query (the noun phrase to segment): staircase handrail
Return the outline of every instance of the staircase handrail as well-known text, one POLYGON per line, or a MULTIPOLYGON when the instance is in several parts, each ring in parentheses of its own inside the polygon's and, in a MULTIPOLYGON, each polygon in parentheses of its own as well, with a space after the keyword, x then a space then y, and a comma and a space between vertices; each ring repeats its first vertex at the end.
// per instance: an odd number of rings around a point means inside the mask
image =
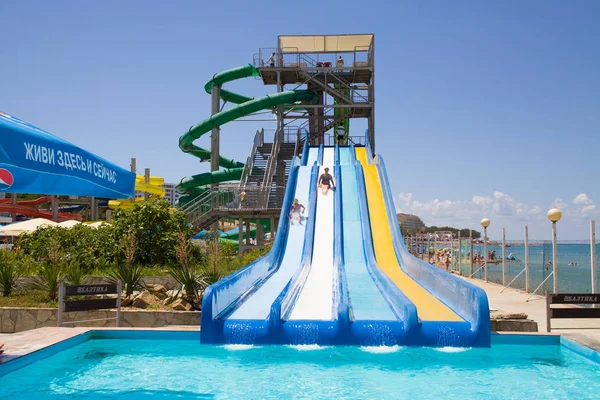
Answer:
POLYGON ((245 187, 247 183, 248 177, 250 176, 254 163, 255 156, 258 148, 264 144, 264 128, 260 130, 257 130, 253 141, 253 144, 250 155, 247 160, 240 181, 240 187, 245 187))

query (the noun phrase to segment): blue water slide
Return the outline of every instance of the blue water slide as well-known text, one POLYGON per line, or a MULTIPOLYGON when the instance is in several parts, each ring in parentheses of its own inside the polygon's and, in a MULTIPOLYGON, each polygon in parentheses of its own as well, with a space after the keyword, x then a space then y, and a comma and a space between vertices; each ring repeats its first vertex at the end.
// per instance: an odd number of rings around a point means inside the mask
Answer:
MULTIPOLYGON (((459 345, 483 347, 490 347, 490 321, 489 306, 486 294, 483 290, 461 279, 415 257, 408 251, 404 243, 396 217, 392 194, 383 157, 379 155, 372 161, 377 165, 386 206, 389 223, 392 230, 392 237, 395 251, 400 266, 407 274, 462 318, 469 323, 471 329, 467 332, 463 332, 458 324, 453 325, 454 332, 441 340, 445 340, 445 345, 459 345)), ((429 324, 434 332, 421 332, 426 335, 439 335, 440 326, 429 324)))
POLYGON ((210 286, 205 289, 202 302, 201 331, 201 343, 223 343, 225 339, 223 332, 223 323, 226 317, 237 309, 244 301, 253 294, 262 283, 277 270, 282 256, 282 251, 287 242, 289 226, 287 215, 293 200, 301 161, 294 157, 290 171, 287 188, 284 197, 278 230, 271 251, 266 255, 256 260, 245 267, 210 286))
MULTIPOLYGON (((308 213, 310 223, 311 207, 315 206, 311 198, 316 192, 316 177, 318 166, 314 166, 302 166, 298 168, 297 181, 293 195, 289 205, 284 204, 280 221, 288 226, 286 243, 281 250, 280 261, 272 273, 267 276, 254 291, 253 295, 249 297, 234 311, 227 316, 223 324, 224 341, 228 343, 277 343, 282 340, 280 329, 281 319, 271 311, 275 301, 294 275, 302 265, 302 255, 312 246, 310 233, 307 235, 308 223, 290 224, 286 213, 290 209, 293 198, 297 198, 301 204, 305 205, 308 213)), ((313 158, 318 149, 310 149, 308 160, 313 158)))
MULTIPOLYGON (((344 303, 339 292, 338 263, 339 252, 334 251, 339 239, 335 234, 335 217, 337 213, 335 206, 336 190, 327 193, 319 192, 315 208, 315 225, 313 243, 312 259, 305 257, 307 263, 300 273, 295 275, 289 287, 282 293, 283 315, 284 322, 283 327, 287 343, 298 344, 341 344, 340 325, 340 309, 342 316, 342 325, 347 325, 348 318, 343 316, 348 314, 344 310, 344 303)), ((324 148, 320 146, 319 151, 319 158, 322 165, 319 172, 319 176, 325 167, 333 169, 335 175, 335 165, 337 158, 337 149, 332 147, 324 148)))
MULTIPOLYGON (((416 307, 379 267, 375 258, 366 191, 366 186, 362 167, 360 163, 354 159, 354 174, 350 172, 342 175, 343 184, 356 182, 356 191, 344 191, 358 197, 360 231, 344 229, 344 243, 359 233, 362 244, 362 252, 356 252, 356 246, 349 248, 349 253, 344 252, 344 259, 349 291, 350 303, 354 320, 352 324, 352 335, 355 341, 364 345, 414 345, 419 343, 419 324, 416 307), (392 311, 394 319, 390 319, 387 309, 392 311), (366 268, 369 280, 365 272, 356 266, 366 268), (371 281, 380 295, 370 285, 371 281), (370 306, 366 301, 373 302, 370 306), (351 278, 354 283, 350 283, 351 278)), ((356 216, 353 212, 349 216, 350 221, 356 216)), ((346 216, 346 202, 344 202, 344 216, 346 216)), ((349 211, 354 211, 352 205, 349 211)))

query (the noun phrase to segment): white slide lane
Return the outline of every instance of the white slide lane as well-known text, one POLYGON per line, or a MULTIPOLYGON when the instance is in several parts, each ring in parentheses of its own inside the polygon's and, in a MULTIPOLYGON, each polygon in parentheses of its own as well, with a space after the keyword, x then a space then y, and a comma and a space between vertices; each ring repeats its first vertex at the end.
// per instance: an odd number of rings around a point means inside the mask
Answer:
MULTIPOLYGON (((334 194, 331 190, 324 196, 320 190, 318 192, 312 262, 312 266, 304 287, 298 298, 288 320, 333 320, 333 297, 332 288, 333 284, 334 232, 334 194)), ((323 163, 319 170, 319 175, 323 173, 325 167, 329 167, 329 173, 333 176, 334 156, 334 148, 324 148, 323 163)))

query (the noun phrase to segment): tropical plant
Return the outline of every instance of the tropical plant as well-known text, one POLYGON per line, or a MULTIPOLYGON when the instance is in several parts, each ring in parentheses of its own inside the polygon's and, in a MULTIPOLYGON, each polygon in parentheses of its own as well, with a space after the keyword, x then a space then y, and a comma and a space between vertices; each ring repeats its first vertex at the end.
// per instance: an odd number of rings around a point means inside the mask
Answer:
POLYGON ((199 266, 197 262, 191 255, 191 251, 192 246, 184 233, 180 233, 177 237, 177 242, 175 250, 175 254, 178 264, 169 268, 169 273, 182 287, 183 294, 186 301, 194 305, 198 304, 200 296, 199 292, 208 285, 204 278, 204 272, 199 266))
POLYGON ((136 243, 136 238, 134 232, 128 232, 122 240, 121 247, 124 259, 119 262, 117 262, 113 269, 109 270, 109 275, 116 281, 121 281, 125 288, 125 292, 126 297, 131 297, 134 291, 142 288, 142 279, 143 269, 142 265, 135 263, 136 243))
POLYGON ((75 285, 81 285, 83 284, 87 274, 85 272, 80 263, 72 261, 69 266, 67 273, 67 278, 70 284, 75 285))
POLYGON ((60 283, 68 275, 65 266, 65 261, 61 254, 60 244, 56 237, 52 237, 49 242, 46 259, 38 271, 38 276, 34 277, 32 285, 34 289, 46 291, 50 300, 56 300, 60 283))
POLYGON ((7 249, 3 249, 0 254, 0 288, 4 297, 8 297, 14 289, 16 289, 18 284, 19 270, 19 266, 15 259, 9 255, 9 251, 7 249))

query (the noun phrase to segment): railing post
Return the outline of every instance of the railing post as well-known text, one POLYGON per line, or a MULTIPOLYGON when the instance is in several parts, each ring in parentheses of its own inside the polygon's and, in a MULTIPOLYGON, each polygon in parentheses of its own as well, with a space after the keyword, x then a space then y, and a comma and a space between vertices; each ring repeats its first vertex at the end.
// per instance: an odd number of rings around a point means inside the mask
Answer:
POLYGON ((469 252, 470 256, 469 265, 469 277, 472 277, 473 273, 473 261, 474 257, 473 250, 473 236, 472 234, 473 232, 470 228, 469 233, 470 233, 469 238, 469 248, 470 246, 469 252))
POLYGON ((507 281, 506 260, 506 253, 505 233, 505 229, 503 226, 502 231, 502 282, 503 286, 506 286, 507 281))
POLYGON ((458 252, 457 263, 459 275, 463 276, 462 275, 462 265, 461 238, 461 233, 462 232, 458 231, 458 252))
POLYGON ((526 293, 530 293, 530 284, 531 286, 530 278, 529 257, 529 253, 528 232, 528 227, 529 226, 525 225, 524 230, 525 240, 524 244, 525 248, 525 266, 526 272, 525 281, 526 279, 525 285, 526 293))
MULTIPOLYGON (((591 286, 593 294, 597 293, 597 273, 596 269, 597 265, 596 252, 595 224, 595 220, 590 220, 590 239, 591 261, 591 286)), ((598 309, 598 304, 594 304, 593 307, 598 309)))
POLYGON ((58 308, 57 323, 58 327, 62 327, 63 321, 64 294, 65 294, 64 282, 62 279, 59 284, 59 291, 58 308))
POLYGON ((487 245, 487 227, 484 227, 484 272, 485 282, 489 282, 488 254, 487 245))
POLYGON ((122 285, 121 280, 117 280, 117 295, 116 308, 117 306, 116 315, 116 327, 120 327, 121 313, 121 303, 122 285))

